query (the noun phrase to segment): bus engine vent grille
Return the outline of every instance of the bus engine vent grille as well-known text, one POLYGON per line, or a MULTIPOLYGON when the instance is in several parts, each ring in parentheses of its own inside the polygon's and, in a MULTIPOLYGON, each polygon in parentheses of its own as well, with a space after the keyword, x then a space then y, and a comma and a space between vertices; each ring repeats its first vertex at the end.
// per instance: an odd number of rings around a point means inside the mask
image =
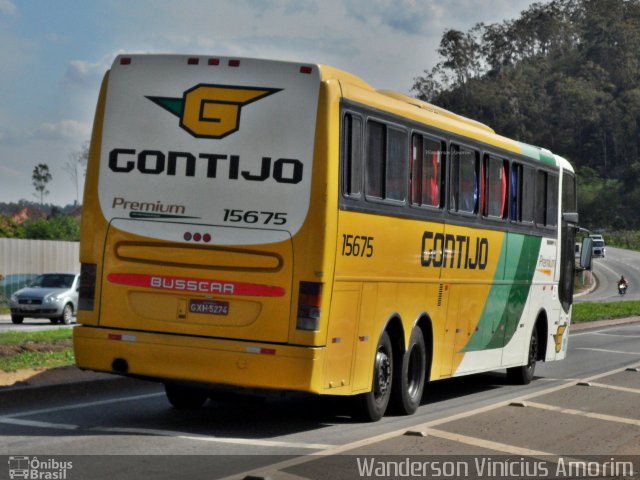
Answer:
POLYGON ((442 301, 444 286, 443 284, 440 284, 438 290, 437 305, 439 308, 442 304, 442 301))

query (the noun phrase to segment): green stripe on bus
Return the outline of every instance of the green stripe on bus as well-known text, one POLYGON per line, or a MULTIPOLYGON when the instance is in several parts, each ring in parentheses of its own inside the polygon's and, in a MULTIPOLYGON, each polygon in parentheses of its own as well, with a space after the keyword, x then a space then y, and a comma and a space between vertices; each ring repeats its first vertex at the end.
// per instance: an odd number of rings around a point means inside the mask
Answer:
POLYGON ((522 150, 522 154, 546 164, 556 166, 556 161, 554 156, 548 151, 525 143, 519 142, 519 146, 520 146, 522 150))
POLYGON ((462 352, 476 351, 504 347, 511 339, 517 330, 529 293, 541 245, 541 238, 532 236, 508 233, 502 247, 501 259, 496 272, 504 271, 505 279, 511 279, 512 283, 508 285, 493 285, 486 300, 485 306, 476 330, 462 352))

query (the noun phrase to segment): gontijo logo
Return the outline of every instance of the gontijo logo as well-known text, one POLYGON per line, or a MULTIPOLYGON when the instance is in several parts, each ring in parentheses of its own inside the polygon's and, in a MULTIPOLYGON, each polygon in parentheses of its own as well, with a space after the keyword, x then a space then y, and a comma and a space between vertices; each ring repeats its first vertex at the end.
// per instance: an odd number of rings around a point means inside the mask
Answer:
POLYGON ((282 89, 205 84, 199 84, 189 90, 185 91, 182 98, 157 97, 151 96, 145 97, 180 118, 180 126, 194 137, 201 138, 221 139, 233 133, 239 129, 240 115, 242 107, 280 91, 282 89))

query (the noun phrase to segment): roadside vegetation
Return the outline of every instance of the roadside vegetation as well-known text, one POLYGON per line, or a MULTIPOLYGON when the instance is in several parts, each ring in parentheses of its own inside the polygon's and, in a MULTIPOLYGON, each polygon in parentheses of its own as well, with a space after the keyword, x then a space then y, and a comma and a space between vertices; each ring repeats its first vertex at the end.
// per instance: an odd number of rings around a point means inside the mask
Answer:
POLYGON ((587 322, 599 320, 631 317, 640 315, 640 301, 623 301, 619 302, 586 302, 573 305, 572 322, 587 322))
POLYGON ((22 369, 49 368, 71 365, 75 363, 72 346, 72 330, 67 328, 33 332, 8 332, 0 334, 0 371, 8 372, 22 369))

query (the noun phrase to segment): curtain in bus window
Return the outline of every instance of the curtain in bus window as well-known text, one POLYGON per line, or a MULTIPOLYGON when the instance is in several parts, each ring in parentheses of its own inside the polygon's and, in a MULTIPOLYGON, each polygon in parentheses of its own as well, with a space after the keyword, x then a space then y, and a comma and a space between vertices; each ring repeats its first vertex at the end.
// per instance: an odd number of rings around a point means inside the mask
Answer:
POLYGON ((510 218, 513 222, 518 220, 518 195, 519 191, 518 180, 518 171, 520 166, 516 164, 512 164, 511 175, 511 207, 510 218))
POLYGON ((464 212, 473 213, 477 212, 479 188, 476 153, 467 149, 460 149, 459 156, 460 171, 459 192, 459 210, 464 212))
POLYGON ((440 205, 441 158, 441 154, 440 150, 441 146, 440 142, 428 139, 424 139, 424 152, 423 181, 422 204, 436 207, 440 205))
POLYGON ((386 179, 385 198, 400 201, 404 201, 406 197, 406 176, 408 155, 407 154, 407 140, 405 131, 392 128, 387 128, 387 144, 388 146, 386 168, 386 179))
POLYGON ((503 160, 495 157, 488 157, 487 178, 487 206, 485 211, 487 216, 497 218, 502 218, 504 211, 504 207, 506 200, 506 171, 503 160))
POLYGON ((383 124, 370 120, 367 124, 367 153, 366 176, 366 194, 371 197, 384 198, 385 160, 385 132, 386 128, 383 124))
POLYGON ((449 206, 450 211, 458 211, 459 180, 460 156, 460 151, 459 147, 455 145, 451 145, 450 151, 451 155, 450 185, 449 206))
POLYGON ((412 157, 410 181, 411 183, 411 203, 414 205, 420 205, 422 201, 422 181, 423 151, 424 153, 423 144, 423 136, 415 134, 412 137, 412 157))

